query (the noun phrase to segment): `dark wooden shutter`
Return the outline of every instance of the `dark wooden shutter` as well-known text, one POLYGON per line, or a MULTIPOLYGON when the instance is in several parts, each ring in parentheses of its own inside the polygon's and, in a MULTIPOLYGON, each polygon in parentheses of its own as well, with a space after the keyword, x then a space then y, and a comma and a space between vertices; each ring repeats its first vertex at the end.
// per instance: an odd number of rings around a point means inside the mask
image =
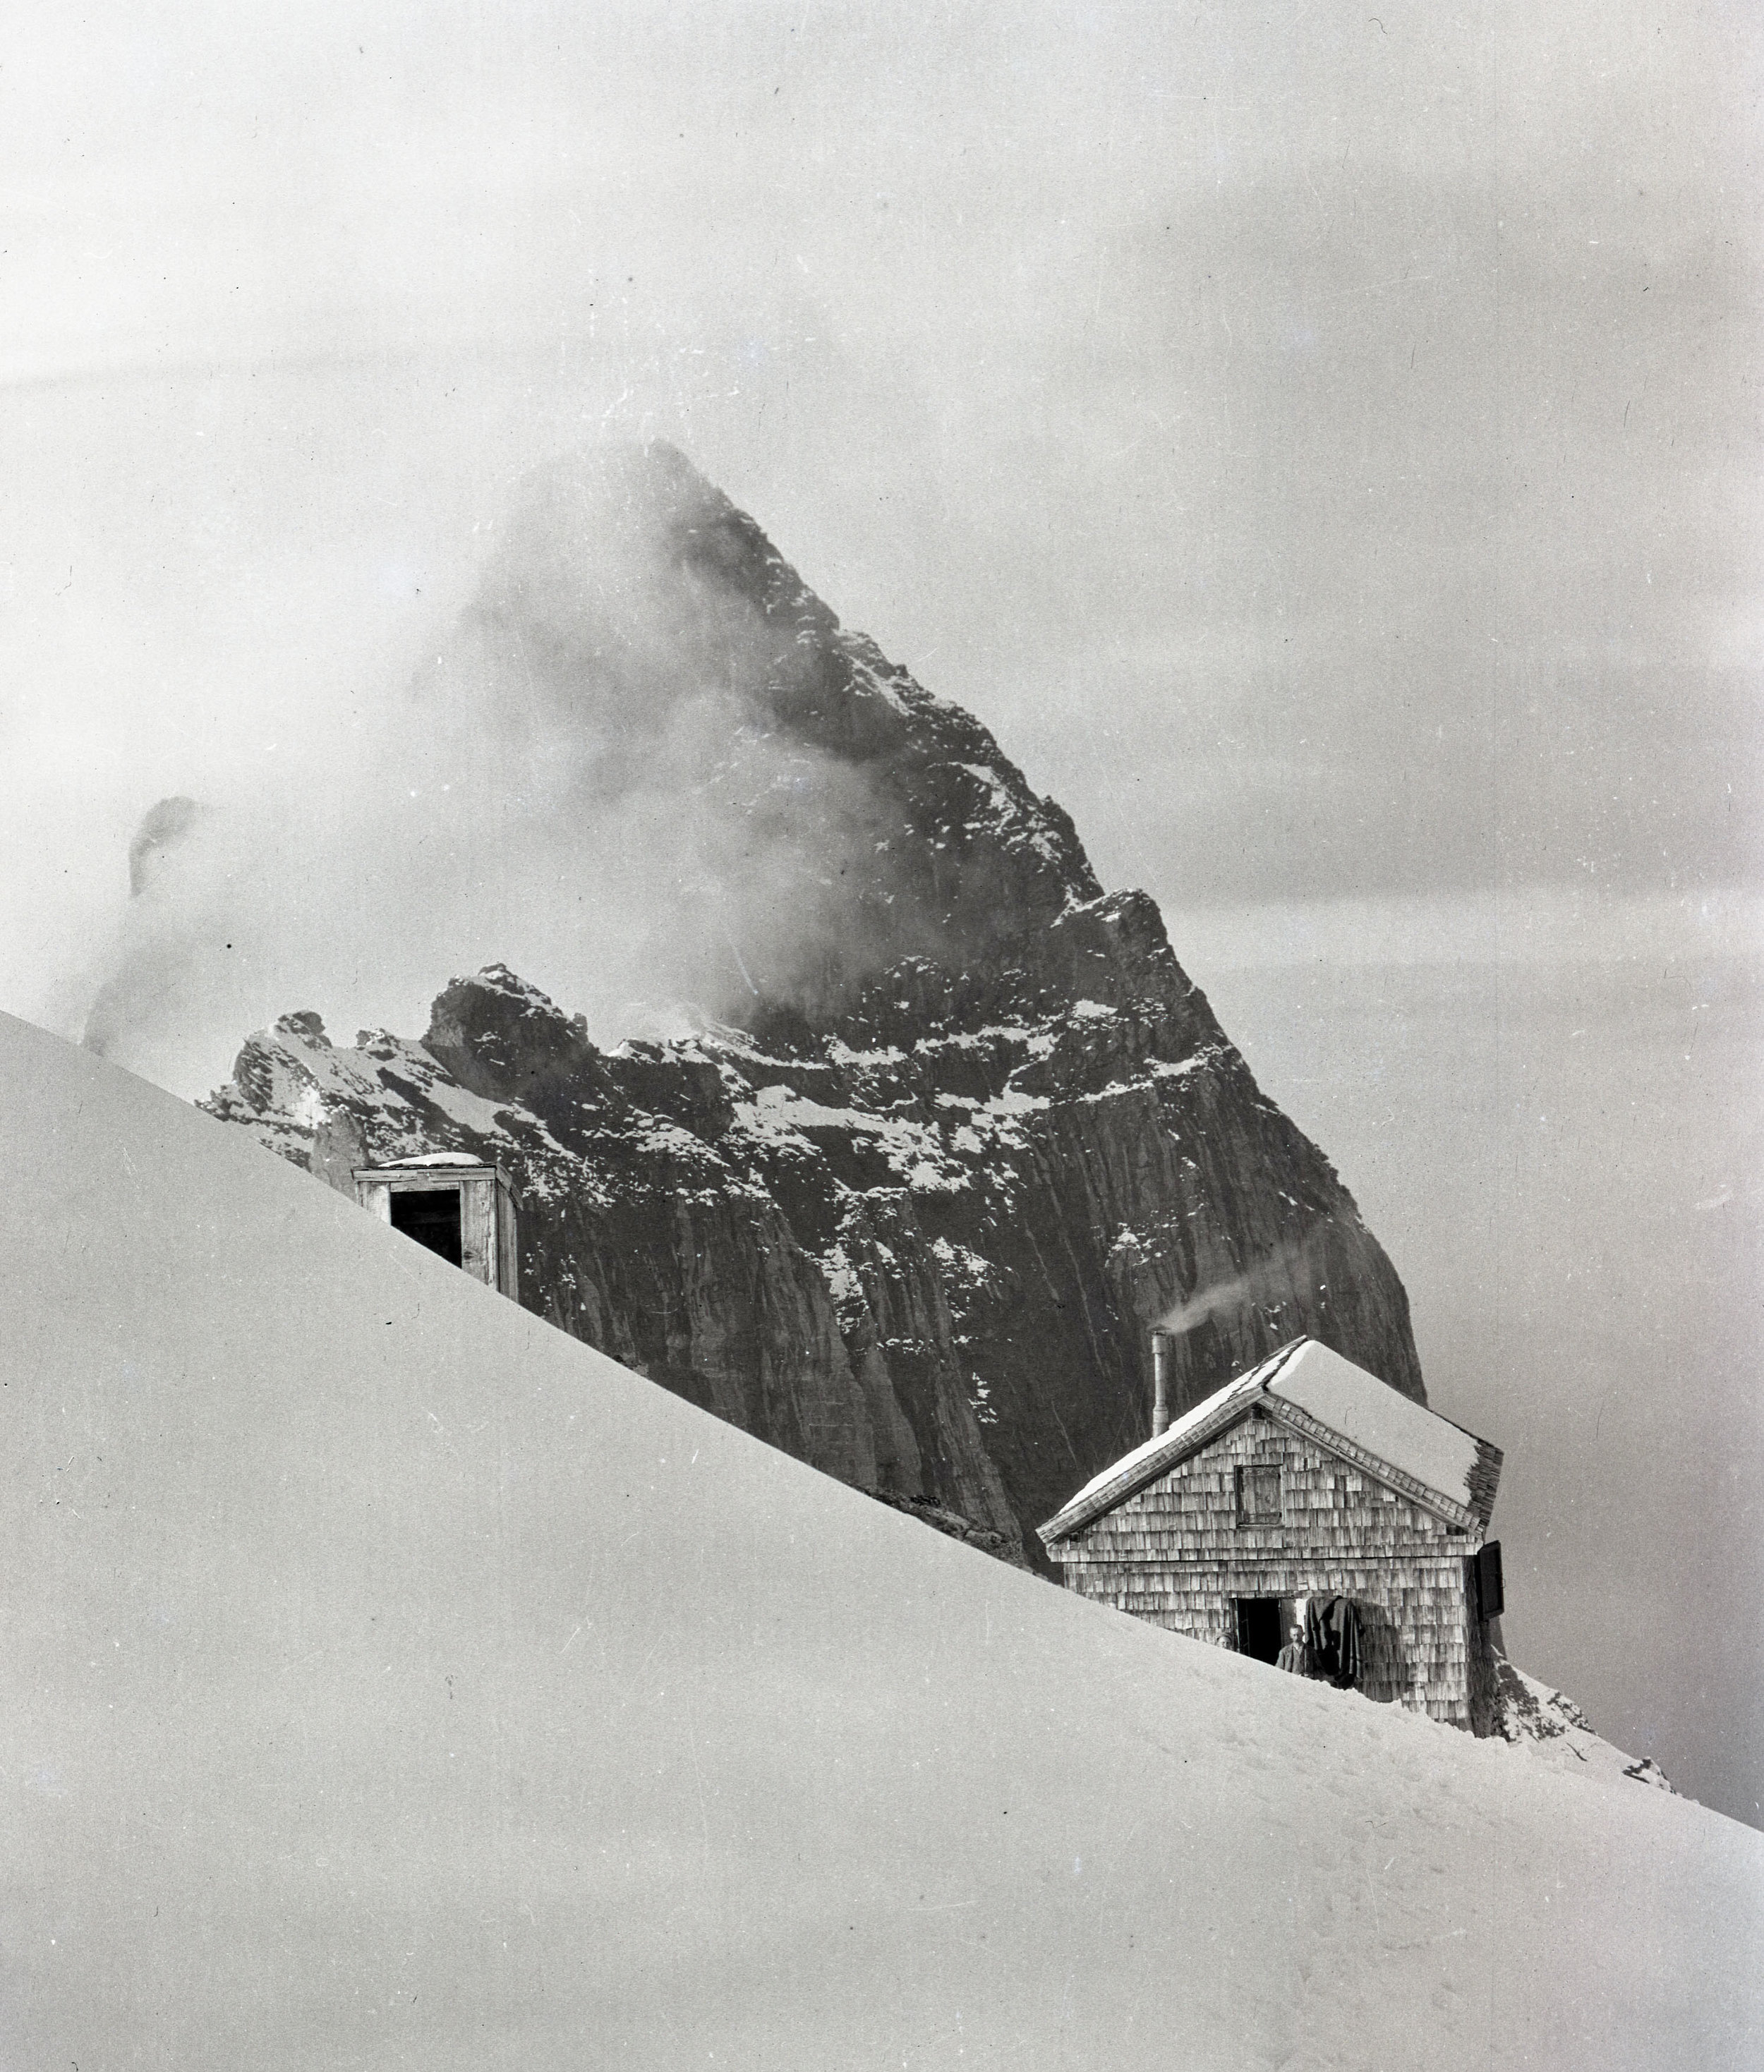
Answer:
POLYGON ((1484 1621, 1501 1615, 1504 1607, 1504 1599, 1501 1548, 1499 1541, 1485 1544, 1474 1557, 1479 1615, 1484 1621))
POLYGON ((1240 1527, 1253 1523, 1278 1523, 1281 1519, 1281 1471, 1277 1466, 1238 1466, 1234 1471, 1236 1523, 1240 1527))

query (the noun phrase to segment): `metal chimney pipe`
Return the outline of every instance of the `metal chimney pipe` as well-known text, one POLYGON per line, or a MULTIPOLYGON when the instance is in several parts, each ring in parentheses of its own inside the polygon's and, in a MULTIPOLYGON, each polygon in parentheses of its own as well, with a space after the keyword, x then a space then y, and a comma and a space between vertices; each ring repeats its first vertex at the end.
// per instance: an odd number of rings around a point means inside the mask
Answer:
POLYGON ((1152 1334, 1154 1399, 1151 1428, 1153 1437, 1166 1432, 1170 1425, 1169 1389, 1170 1334, 1161 1329, 1154 1329, 1152 1334))

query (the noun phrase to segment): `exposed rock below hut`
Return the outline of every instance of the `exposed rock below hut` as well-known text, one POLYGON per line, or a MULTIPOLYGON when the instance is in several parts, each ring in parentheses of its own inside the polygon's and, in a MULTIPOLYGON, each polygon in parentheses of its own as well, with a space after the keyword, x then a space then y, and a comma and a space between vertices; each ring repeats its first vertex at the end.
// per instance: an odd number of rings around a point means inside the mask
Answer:
POLYGON ((1497 1660, 1497 1712, 1495 1732, 1509 1743, 1533 1753, 1564 1770, 1606 1778, 1618 1776, 1671 1793, 1676 1790, 1653 1758, 1634 1758, 1601 1737, 1579 1706, 1561 1692, 1523 1673, 1503 1657, 1497 1660))
POLYGON ((579 1022, 502 966, 449 985, 420 1041, 369 1031, 339 1050, 308 1013, 249 1040, 209 1111, 344 1190, 352 1164, 450 1148, 504 1163, 523 1193, 523 1301, 681 1395, 848 1482, 945 1514, 1013 1559, 1078 1486, 1145 1436, 1150 1393, 1149 1326, 1210 1289, 1238 1289, 1175 1343, 1176 1411, 1300 1333, 1312 1334, 1416 1400, 1425 1400, 1402 1286, 1325 1157, 1268 1100, 1171 952, 1157 906, 1142 893, 1102 894, 1067 816, 1033 791, 977 720, 931 694, 836 619, 749 520, 667 447, 576 460, 537 479, 463 629, 479 659, 519 649, 521 694, 591 734, 614 706, 663 695, 647 656, 687 654, 693 681, 719 683, 742 745, 705 761, 702 797, 680 805, 765 832, 767 886, 792 925, 758 932, 692 1034, 601 1050, 579 1022), (616 531, 618 582, 600 580, 594 542, 616 531), (813 808, 794 809, 796 757, 813 808))

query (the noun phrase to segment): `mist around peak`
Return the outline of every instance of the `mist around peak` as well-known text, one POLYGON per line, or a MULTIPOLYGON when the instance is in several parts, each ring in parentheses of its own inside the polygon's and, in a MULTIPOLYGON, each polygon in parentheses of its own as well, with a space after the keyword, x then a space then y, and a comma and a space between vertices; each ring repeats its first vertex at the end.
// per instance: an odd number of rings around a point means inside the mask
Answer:
POLYGON ((503 959, 584 1009, 598 1037, 615 1040, 674 1001, 734 1022, 837 1018, 875 977, 907 959, 954 972, 1001 953, 1100 890, 1067 818, 1035 796, 984 726, 924 690, 839 621, 750 519, 668 444, 585 448, 538 470, 524 482, 456 612, 357 727, 229 796, 166 800, 149 808, 134 846, 130 897, 101 963, 84 1032, 89 1046, 183 1092, 214 1080, 243 1032, 273 1019, 290 999, 320 1000, 334 1022, 405 1022, 451 970, 503 959))

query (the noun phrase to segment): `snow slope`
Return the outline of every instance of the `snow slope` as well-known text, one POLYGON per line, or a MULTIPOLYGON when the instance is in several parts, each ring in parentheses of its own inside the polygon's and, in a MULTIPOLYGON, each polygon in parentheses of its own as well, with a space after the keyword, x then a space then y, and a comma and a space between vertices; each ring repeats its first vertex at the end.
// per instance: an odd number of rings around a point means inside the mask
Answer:
POLYGON ((22 2067, 335 2068, 815 2067, 1741 2066, 1759 2056, 1764 1838, 1662 1792, 1554 1773, 1524 1755, 1157 1633, 935 1534, 682 1403, 492 1294, 222 1125, 22 1024, 0 1020, 0 1454, 2 2063, 22 2067))

